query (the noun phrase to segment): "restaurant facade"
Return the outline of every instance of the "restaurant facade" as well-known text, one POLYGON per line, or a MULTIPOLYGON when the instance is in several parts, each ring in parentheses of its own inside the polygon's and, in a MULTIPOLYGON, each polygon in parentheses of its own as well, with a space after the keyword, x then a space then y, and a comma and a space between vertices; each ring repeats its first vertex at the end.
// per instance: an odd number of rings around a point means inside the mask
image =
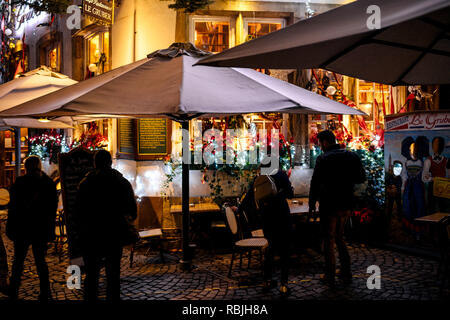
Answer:
MULTIPOLYGON (((79 29, 67 30, 68 15, 40 14, 38 20, 26 24, 21 35, 17 33, 15 38, 24 38, 26 46, 26 68, 30 70, 41 65, 45 65, 78 81, 82 81, 143 58, 158 49, 166 48, 175 42, 191 42, 199 49, 216 53, 286 27, 300 20, 332 9, 349 1, 330 0, 300 1, 216 1, 192 13, 170 9, 167 2, 158 0, 123 0, 114 2, 104 1, 106 14, 111 7, 111 18, 102 19, 86 12, 89 1, 78 3, 83 9, 79 29), (50 25, 36 27, 46 23, 50 25)), ((364 111, 368 116, 253 114, 222 118, 195 119, 191 121, 190 130, 191 139, 195 136, 203 136, 206 129, 245 129, 241 132, 256 132, 260 129, 279 129, 286 169, 291 169, 291 180, 297 197, 307 197, 315 159, 319 153, 316 134, 323 129, 334 130, 340 143, 350 148, 372 153, 373 168, 383 168, 372 180, 383 185, 371 195, 384 201, 384 162, 383 154, 385 116, 414 111, 435 111, 442 108, 438 87, 393 87, 343 76, 322 70, 259 70, 259 71, 300 86, 364 111)), ((181 201, 181 170, 182 136, 179 123, 166 119, 104 119, 75 125, 73 129, 50 132, 53 137, 61 136, 68 147, 84 146, 90 149, 105 148, 113 154, 115 167, 131 182, 139 201, 138 228, 159 227, 167 230, 180 228, 181 216, 172 214, 170 208, 181 201)), ((209 202, 238 197, 244 192, 256 171, 235 167, 231 170, 222 170, 203 165, 190 168, 190 190, 191 202, 209 202)), ((248 151, 247 135, 235 137, 234 143, 248 151)), ((42 135, 42 131, 29 130, 24 136, 32 137, 42 135)), ((46 168, 51 175, 58 167, 46 159, 49 164, 46 168)))

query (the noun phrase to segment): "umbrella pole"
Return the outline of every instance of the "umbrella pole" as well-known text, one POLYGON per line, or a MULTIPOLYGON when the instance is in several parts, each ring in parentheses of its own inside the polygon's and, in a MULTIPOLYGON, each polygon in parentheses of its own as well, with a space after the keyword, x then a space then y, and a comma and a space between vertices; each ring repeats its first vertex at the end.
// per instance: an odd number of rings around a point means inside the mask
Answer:
MULTIPOLYGON (((182 169, 182 242, 183 256, 181 262, 183 270, 190 270, 191 266, 191 252, 189 244, 189 226, 190 222, 189 201, 189 164, 186 158, 183 154, 182 169)), ((189 120, 182 120, 182 128, 184 132, 189 132, 189 120)), ((183 143, 189 144, 189 138, 186 142, 183 138, 183 143)), ((187 148, 183 148, 183 152, 185 152, 187 148)))
POLYGON ((14 127, 15 141, 15 176, 16 178, 20 176, 21 172, 21 131, 19 127, 14 127))

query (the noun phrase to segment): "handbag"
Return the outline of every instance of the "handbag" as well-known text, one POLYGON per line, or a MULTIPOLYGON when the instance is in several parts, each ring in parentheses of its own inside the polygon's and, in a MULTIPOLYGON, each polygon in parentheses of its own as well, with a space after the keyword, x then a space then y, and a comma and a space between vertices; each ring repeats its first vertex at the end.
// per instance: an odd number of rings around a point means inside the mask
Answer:
POLYGON ((269 200, 278 194, 278 190, 276 185, 272 177, 268 175, 260 175, 255 179, 254 186, 254 196, 257 208, 259 208, 263 202, 269 200))

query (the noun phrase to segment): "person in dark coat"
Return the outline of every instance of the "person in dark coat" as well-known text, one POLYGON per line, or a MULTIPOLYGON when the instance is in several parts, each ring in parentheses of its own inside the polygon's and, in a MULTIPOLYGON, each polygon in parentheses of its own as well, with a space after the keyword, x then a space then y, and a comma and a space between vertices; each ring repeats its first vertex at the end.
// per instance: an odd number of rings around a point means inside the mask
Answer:
POLYGON ((281 284, 279 288, 281 294, 285 295, 289 294, 288 282, 291 236, 293 228, 289 206, 287 200, 294 196, 293 189, 287 174, 279 167, 271 176, 277 188, 278 194, 259 204, 259 210, 255 208, 254 182, 249 186, 249 190, 246 194, 237 210, 240 211, 245 210, 249 217, 248 218, 253 225, 262 225, 264 236, 268 241, 269 246, 266 250, 264 264, 264 290, 266 291, 273 288, 277 285, 276 281, 272 280, 274 253, 276 252, 280 255, 281 273, 281 284))
POLYGON ((99 275, 103 258, 105 262, 105 268, 107 280, 107 300, 120 300, 120 265, 122 254, 122 244, 127 231, 127 224, 137 218, 137 207, 134 193, 131 185, 120 172, 112 168, 112 159, 110 153, 105 150, 98 150, 95 155, 94 160, 95 170, 89 172, 80 183, 77 196, 77 212, 76 216, 79 239, 86 270, 85 289, 85 300, 94 300, 98 299, 98 287, 99 275))
POLYGON ((12 186, 10 192, 10 202, 8 205, 8 217, 6 231, 8 238, 14 242, 14 259, 12 269, 12 274, 10 280, 9 293, 10 299, 17 299, 25 260, 28 250, 31 245, 36 266, 40 282, 40 300, 47 300, 51 298, 48 267, 45 259, 48 242, 55 240, 55 223, 58 199, 56 186, 52 179, 47 176, 41 169, 41 162, 39 157, 35 156, 31 156, 26 159, 24 164, 26 172, 24 176, 18 177, 12 186))
POLYGON ((287 295, 290 291, 287 285, 288 283, 289 264, 290 254, 291 236, 293 228, 292 218, 287 200, 294 197, 293 189, 288 176, 285 171, 280 168, 277 172, 271 175, 279 193, 261 207, 261 212, 264 236, 269 241, 269 246, 266 252, 264 277, 266 281, 265 287, 271 286, 273 265, 274 251, 278 253, 280 257, 281 271, 281 284, 279 289, 282 294, 287 295))
POLYGON ((346 222, 350 216, 355 203, 354 192, 354 188, 355 184, 363 183, 366 179, 365 171, 357 154, 353 152, 342 149, 336 142, 335 135, 330 131, 326 130, 319 133, 318 136, 319 143, 324 153, 317 158, 316 163, 311 181, 309 199, 309 208, 310 212, 315 211, 317 201, 319 201, 319 207, 320 217, 324 238, 325 274, 323 281, 331 287, 335 285, 335 262, 334 245, 336 244, 339 254, 339 258, 341 266, 340 276, 346 283, 350 282, 352 278, 350 262, 350 257, 343 236, 346 222))

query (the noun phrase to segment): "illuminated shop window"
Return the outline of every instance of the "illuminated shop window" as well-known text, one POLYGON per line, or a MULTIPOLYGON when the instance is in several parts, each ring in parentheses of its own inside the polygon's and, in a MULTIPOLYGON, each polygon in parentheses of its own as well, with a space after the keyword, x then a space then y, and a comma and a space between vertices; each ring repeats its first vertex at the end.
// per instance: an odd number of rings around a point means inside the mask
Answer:
POLYGON ((57 48, 54 48, 48 52, 48 66, 54 71, 59 71, 58 64, 58 55, 57 48))
MULTIPOLYGON (((384 124, 383 103, 383 97, 385 105, 386 111, 389 114, 390 106, 390 86, 362 80, 356 80, 356 103, 359 109, 366 113, 368 116, 364 117, 369 129, 373 131, 376 129, 376 123, 384 124)), ((352 129, 356 129, 358 121, 356 117, 352 117, 352 129)))
POLYGON ((110 56, 109 52, 110 47, 109 40, 109 32, 102 32, 94 35, 88 38, 87 53, 87 65, 90 71, 95 70, 94 74, 98 75, 110 70, 110 56))
POLYGON ((246 32, 247 30, 247 34, 246 41, 251 40, 265 35, 274 31, 280 30, 283 27, 282 22, 277 23, 249 22, 247 24, 246 32))
POLYGON ((208 21, 200 21, 194 20, 194 43, 197 48, 215 53, 220 52, 230 47, 230 23, 227 21, 216 21, 212 20, 208 21))

